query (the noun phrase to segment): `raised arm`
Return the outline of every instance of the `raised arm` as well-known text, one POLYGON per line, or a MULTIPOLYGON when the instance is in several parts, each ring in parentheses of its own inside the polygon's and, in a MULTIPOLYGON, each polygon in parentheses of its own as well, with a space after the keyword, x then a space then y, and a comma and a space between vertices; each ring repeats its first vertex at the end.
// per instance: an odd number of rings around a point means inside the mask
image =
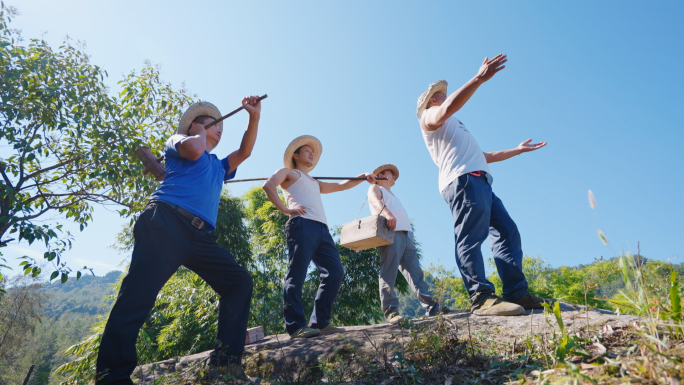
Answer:
POLYGON ((392 230, 396 228, 396 219, 389 209, 383 204, 382 199, 382 191, 378 185, 374 185, 369 189, 368 196, 369 205, 372 205, 374 209, 382 215, 387 221, 387 226, 392 230))
POLYGON ((277 187, 292 178, 292 170, 288 168, 281 168, 266 181, 262 187, 268 198, 279 211, 286 215, 304 215, 307 211, 303 208, 288 209, 281 199, 277 192, 277 187))
POLYGON ((505 68, 504 64, 507 60, 507 55, 500 54, 490 60, 486 56, 476 76, 474 77, 459 89, 447 97, 441 105, 432 107, 424 111, 421 121, 421 129, 428 131, 433 131, 437 129, 450 117, 456 112, 461 109, 479 87, 479 86, 493 77, 496 73, 505 68))
POLYGON ((229 173, 233 172, 240 164, 250 156, 256 140, 261 108, 261 103, 258 99, 258 96, 243 97, 242 104, 243 108, 249 112, 249 121, 240 146, 239 149, 228 155, 228 161, 230 168, 229 173))
POLYGON ((527 152, 533 151, 545 146, 548 143, 544 142, 540 142, 535 144, 531 144, 532 139, 528 139, 515 148, 506 150, 491 152, 485 152, 484 155, 487 163, 491 163, 500 161, 505 160, 517 155, 527 152))
MULTIPOLYGON (((346 190, 356 186, 364 180, 348 180, 343 182, 338 183, 328 182, 324 182, 318 181, 320 188, 320 192, 323 194, 346 190)), ((358 177, 365 177, 369 183, 374 184, 375 182, 375 176, 370 173, 364 173, 357 176, 358 177)))
POLYGON ((206 130, 202 124, 198 123, 192 123, 188 133, 188 137, 182 140, 177 146, 178 153, 184 158, 193 161, 195 161, 200 158, 205 151, 207 143, 206 140, 206 130))

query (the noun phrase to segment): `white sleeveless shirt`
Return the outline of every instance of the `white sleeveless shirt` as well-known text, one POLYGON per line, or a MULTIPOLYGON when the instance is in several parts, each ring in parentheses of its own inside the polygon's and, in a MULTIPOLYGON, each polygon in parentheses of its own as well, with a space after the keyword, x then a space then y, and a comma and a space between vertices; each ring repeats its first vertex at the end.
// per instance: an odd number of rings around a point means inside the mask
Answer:
POLYGON ((433 131, 421 130, 424 140, 433 161, 439 168, 439 189, 441 193, 449 184, 460 176, 470 172, 485 171, 490 185, 493 180, 482 150, 476 140, 459 120, 453 114, 441 127, 433 131))
MULTIPOLYGON (((395 231, 412 231, 410 220, 406 211, 398 198, 382 186, 379 186, 382 192, 382 203, 387 207, 397 220, 395 231)), ((370 210, 373 215, 377 215, 379 212, 374 206, 369 203, 370 210)), ((368 195, 370 195, 373 186, 369 187, 368 195)))
MULTIPOLYGON (((327 221, 324 210, 321 197, 320 187, 317 181, 306 175, 299 170, 295 169, 300 175, 300 178, 287 188, 283 188, 283 192, 288 209, 292 209, 296 207, 302 207, 306 209, 306 214, 300 216, 304 218, 320 222, 327 225, 327 221)), ((290 218, 298 216, 299 215, 295 215, 290 218)))

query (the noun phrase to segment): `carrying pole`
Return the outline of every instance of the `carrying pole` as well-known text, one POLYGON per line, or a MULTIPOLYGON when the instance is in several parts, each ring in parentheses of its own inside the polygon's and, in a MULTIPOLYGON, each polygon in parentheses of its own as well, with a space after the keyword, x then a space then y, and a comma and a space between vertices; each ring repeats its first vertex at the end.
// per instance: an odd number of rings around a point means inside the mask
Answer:
MULTIPOLYGON (((366 180, 366 177, 313 177, 314 179, 319 180, 366 180)), ((270 178, 251 178, 249 179, 240 179, 224 181, 224 184, 231 183, 245 182, 258 181, 264 181, 270 178)), ((387 180, 387 177, 376 177, 375 180, 387 180)))
MULTIPOLYGON (((207 129, 212 126, 219 123, 220 122, 233 115, 243 109, 245 108, 241 106, 233 111, 212 122, 207 125, 205 125, 205 129, 207 129)), ((268 96, 269 95, 265 94, 264 95, 258 98, 257 101, 258 102, 268 97, 268 96)))

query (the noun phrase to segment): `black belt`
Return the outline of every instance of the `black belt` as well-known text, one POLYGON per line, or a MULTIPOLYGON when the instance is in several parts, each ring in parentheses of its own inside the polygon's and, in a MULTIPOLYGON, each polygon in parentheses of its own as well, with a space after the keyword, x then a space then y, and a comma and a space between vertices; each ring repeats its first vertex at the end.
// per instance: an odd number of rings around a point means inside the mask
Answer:
POLYGON ((200 230, 207 229, 206 222, 180 206, 169 202, 158 200, 152 200, 148 203, 160 203, 168 206, 177 212, 182 216, 189 221, 192 226, 200 230))

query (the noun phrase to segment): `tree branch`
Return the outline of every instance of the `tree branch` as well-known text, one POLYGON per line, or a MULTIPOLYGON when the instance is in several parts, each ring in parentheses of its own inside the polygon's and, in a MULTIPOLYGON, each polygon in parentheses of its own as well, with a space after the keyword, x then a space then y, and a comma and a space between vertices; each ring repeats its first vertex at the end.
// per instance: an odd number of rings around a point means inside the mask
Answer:
POLYGON ((7 185, 14 189, 14 187, 8 177, 5 171, 6 167, 6 164, 4 163, 0 163, 0 171, 2 174, 2 176, 7 185))
POLYGON ((35 125, 35 127, 32 133, 25 138, 25 143, 24 148, 19 160, 19 180, 16 187, 19 190, 24 181, 24 162, 27 150, 32 140, 29 139, 36 135, 37 130, 44 124, 41 122, 35 125))
MULTIPOLYGON (((58 194, 50 193, 52 194, 47 194, 41 193, 28 199, 23 202, 29 203, 42 198, 47 201, 46 197, 47 198, 54 197, 64 197, 75 196, 82 197, 81 199, 77 200, 77 202, 85 200, 91 201, 97 203, 102 203, 102 200, 109 201, 127 207, 131 208, 132 207, 111 197, 107 195, 81 191, 83 192, 78 192, 58 194), (97 198, 101 198, 101 200, 95 199, 97 198)), ((58 208, 68 207, 74 203, 69 203, 58 208)), ((51 203, 47 203, 49 207, 51 203)))
POLYGON ((79 156, 59 163, 54 165, 34 172, 25 176, 24 180, 26 180, 34 177, 38 175, 54 169, 57 168, 61 167, 82 158, 83 157, 79 156))

